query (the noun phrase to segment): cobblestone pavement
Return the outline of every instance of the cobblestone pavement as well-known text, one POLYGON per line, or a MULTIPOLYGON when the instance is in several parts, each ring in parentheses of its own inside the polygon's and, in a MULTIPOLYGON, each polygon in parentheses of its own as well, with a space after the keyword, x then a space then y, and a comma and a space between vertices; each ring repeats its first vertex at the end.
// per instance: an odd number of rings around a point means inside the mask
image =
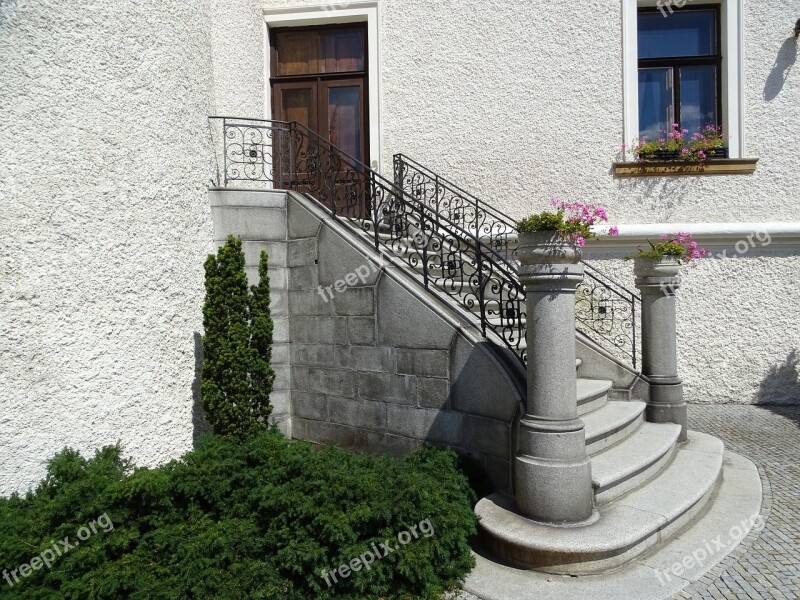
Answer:
MULTIPOLYGON (((758 467, 762 480, 764 495, 761 516, 766 525, 760 532, 752 531, 733 552, 703 577, 676 595, 673 599, 729 599, 740 600, 779 599, 800 599, 800 407, 718 405, 714 406, 690 405, 689 410, 689 425, 691 429, 715 435, 724 441, 728 449, 752 460, 758 467)), ((464 593, 456 600, 481 600, 470 594, 464 593)))
POLYGON ((675 598, 771 599, 800 598, 800 458, 800 407, 710 406, 689 406, 689 422, 690 428, 715 435, 724 441, 727 448, 750 459, 758 466, 764 489, 764 499, 761 515, 766 525, 761 532, 751 532, 735 551, 703 577, 678 594, 675 598))

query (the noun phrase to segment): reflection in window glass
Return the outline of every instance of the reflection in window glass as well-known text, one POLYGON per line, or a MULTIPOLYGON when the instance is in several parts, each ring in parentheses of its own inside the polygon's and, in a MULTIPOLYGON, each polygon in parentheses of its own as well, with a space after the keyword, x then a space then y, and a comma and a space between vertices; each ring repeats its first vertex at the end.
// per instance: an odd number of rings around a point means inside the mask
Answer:
POLYGON ((704 11, 677 11, 665 18, 660 12, 648 13, 640 13, 638 17, 638 54, 640 59, 695 56, 710 56, 716 54, 716 33, 715 29, 716 12, 708 10, 704 11))
POLYGON ((329 89, 329 138, 332 143, 354 157, 361 157, 361 146, 360 113, 361 109, 360 94, 360 88, 356 86, 334 87, 329 89))
POLYGON ((688 130, 690 135, 701 131, 707 124, 717 125, 716 77, 716 68, 712 66, 687 66, 680 69, 681 101, 681 126, 688 130))
POLYGON ((639 70, 639 109, 640 137, 657 138, 661 131, 670 130, 674 119, 673 72, 671 68, 648 68, 639 70))

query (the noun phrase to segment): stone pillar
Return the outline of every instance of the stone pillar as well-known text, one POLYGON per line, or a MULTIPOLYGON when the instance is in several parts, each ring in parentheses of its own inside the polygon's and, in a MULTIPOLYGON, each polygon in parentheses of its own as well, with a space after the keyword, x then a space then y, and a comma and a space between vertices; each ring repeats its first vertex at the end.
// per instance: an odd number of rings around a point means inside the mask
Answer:
POLYGON ((527 377, 528 387, 526 412, 519 425, 517 453, 514 472, 516 506, 523 514, 535 520, 555 524, 576 524, 589 520, 593 513, 593 494, 590 462, 586 452, 584 425, 577 414, 577 392, 575 358, 575 291, 583 276, 580 248, 548 232, 519 234, 520 281, 526 286, 527 314, 527 377))
POLYGON ((646 420, 656 423, 675 423, 682 426, 680 441, 687 440, 687 408, 683 396, 682 382, 678 375, 676 329, 676 292, 680 285, 680 263, 673 256, 659 259, 635 258, 634 263, 635 283, 642 296, 641 332, 642 336, 642 372, 650 380, 650 396, 646 411, 646 420))

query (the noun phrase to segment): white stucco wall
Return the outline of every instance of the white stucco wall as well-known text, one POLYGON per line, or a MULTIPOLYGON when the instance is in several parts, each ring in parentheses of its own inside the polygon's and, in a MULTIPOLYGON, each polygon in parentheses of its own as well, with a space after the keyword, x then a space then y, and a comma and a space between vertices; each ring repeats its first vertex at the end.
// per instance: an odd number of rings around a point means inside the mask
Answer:
MULTIPOLYGON (((616 223, 800 221, 800 190, 794 148, 800 146, 800 71, 794 66, 798 49, 791 34, 797 16, 797 4, 787 0, 771 3, 745 1, 745 158, 760 158, 756 175, 615 179, 611 163, 621 159, 620 148, 624 141, 622 3, 583 3, 566 0, 537 3, 500 0, 490 3, 478 1, 380 0, 382 163, 388 172, 392 154, 403 152, 516 217, 543 209, 552 196, 605 203, 616 223)), ((783 249, 777 258, 751 256, 705 263, 690 273, 680 301, 680 359, 689 399, 698 402, 800 402, 800 376, 791 354, 800 351, 799 245, 783 249), (783 382, 761 393, 761 385, 766 380, 783 382)), ((603 265, 629 287, 634 287, 630 263, 603 265)), ((284 0, 266 0, 265 6, 286 6, 284 0)), ((313 1, 290 4, 323 4, 313 1)))
POLYGON ((245 116, 255 118, 264 118, 264 95, 265 91, 264 76, 264 27, 261 4, 256 0, 210 0, 209 27, 212 48, 211 52, 214 82, 214 114, 221 116, 245 116))
POLYGON ((85 452, 119 441, 139 464, 154 464, 175 457, 192 446, 196 335, 202 331, 203 263, 213 243, 206 189, 212 170, 206 117, 218 108, 248 114, 263 107, 263 61, 253 1, 226 3, 122 0, 115 2, 4 0, 0 6, 0 380, 0 495, 23 489, 41 479, 46 459, 67 445, 85 452))
MULTIPOLYGON (((258 0, 145 1, 123 0, 112 4, 65 1, 4 0, 0 5, 0 365, 0 494, 23 489, 41 477, 46 459, 66 444, 85 451, 120 440, 138 463, 155 464, 189 449, 193 436, 195 337, 201 332, 202 264, 211 247, 211 222, 205 189, 213 170, 206 118, 210 113, 263 117, 265 87, 262 6, 258 0)), ((800 141, 800 71, 793 69, 797 48, 788 39, 797 6, 788 0, 765 4, 745 2, 746 155, 761 158, 755 176, 614 179, 610 170, 623 141, 621 3, 606 5, 557 0, 548 3, 380 0, 382 165, 388 170, 393 152, 405 152, 517 217, 544 207, 551 195, 606 203, 617 222, 797 221, 798 187, 794 149, 800 141)), ((681 296, 681 360, 690 400, 701 402, 797 401, 795 352, 800 348, 797 248, 785 248, 776 256, 718 260, 691 271, 681 296)), ((609 262, 608 269, 631 284, 629 265, 609 262)), ((286 0, 268 0, 267 6, 287 5, 286 0)))
POLYGON ((623 54, 621 2, 605 4, 556 0, 543 4, 501 0, 494 3, 410 0, 388 0, 382 3, 382 43, 384 156, 402 151, 463 184, 480 196, 493 199, 515 217, 542 208, 551 196, 590 199, 607 204, 621 222, 705 221, 709 222, 796 220, 800 183, 795 176, 796 156, 786 149, 800 145, 800 102, 800 73, 794 68, 782 84, 782 75, 797 58, 791 29, 798 16, 796 2, 745 3, 746 156, 761 159, 755 176, 691 177, 616 179, 610 174, 623 142, 622 72, 623 54))

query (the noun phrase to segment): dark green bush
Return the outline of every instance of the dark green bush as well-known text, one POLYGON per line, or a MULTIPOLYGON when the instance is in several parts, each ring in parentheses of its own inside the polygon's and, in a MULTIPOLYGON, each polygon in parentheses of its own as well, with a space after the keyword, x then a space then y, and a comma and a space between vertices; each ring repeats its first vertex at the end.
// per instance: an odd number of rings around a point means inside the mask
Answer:
POLYGON ((205 281, 206 295, 203 311, 205 334, 203 338, 204 357, 202 365, 201 392, 207 417, 216 433, 243 438, 267 429, 271 409, 269 398, 275 376, 270 364, 273 327, 269 306, 270 298, 267 253, 261 252, 259 267, 260 282, 248 291, 245 263, 241 240, 230 235, 216 255, 209 255, 205 265, 205 281))
POLYGON ((158 469, 135 469, 114 447, 103 449, 90 461, 67 449, 51 460, 46 480, 24 498, 0 499, 0 569, 14 570, 65 536, 75 539, 77 530, 106 513, 114 530, 100 531, 54 561, 52 569, 42 568, 12 587, 0 579, 0 598, 127 598, 140 599, 193 598, 314 600, 332 598, 367 599, 434 599, 469 571, 473 563, 467 540, 477 529, 471 508, 474 498, 453 452, 426 448, 404 459, 372 458, 335 449, 315 450, 305 442, 289 442, 273 430, 241 442, 224 436, 208 435, 198 449, 158 469), (396 551, 329 587, 322 575, 391 539, 396 551), (397 535, 428 519, 435 533, 399 545, 397 535))

